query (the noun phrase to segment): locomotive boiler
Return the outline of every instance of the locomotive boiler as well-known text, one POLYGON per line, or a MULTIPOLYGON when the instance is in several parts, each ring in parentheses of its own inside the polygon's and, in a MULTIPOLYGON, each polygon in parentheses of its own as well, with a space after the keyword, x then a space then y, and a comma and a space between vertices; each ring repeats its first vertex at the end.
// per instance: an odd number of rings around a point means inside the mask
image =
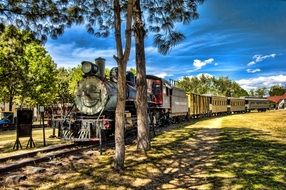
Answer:
MULTIPOLYGON (((94 63, 86 61, 82 62, 83 79, 79 81, 75 93, 75 102, 76 112, 71 112, 67 118, 68 121, 66 126, 63 131, 64 138, 71 139, 75 141, 80 141, 101 140, 102 135, 111 135, 114 131, 114 122, 117 99, 117 83, 118 71, 116 67, 112 68, 110 72, 110 80, 105 75, 105 59, 101 58, 97 58, 94 63)), ((135 107, 134 103, 136 92, 134 85, 135 83, 135 78, 132 73, 128 72, 126 78, 127 78, 126 89, 126 111, 127 119, 134 113, 135 107)))

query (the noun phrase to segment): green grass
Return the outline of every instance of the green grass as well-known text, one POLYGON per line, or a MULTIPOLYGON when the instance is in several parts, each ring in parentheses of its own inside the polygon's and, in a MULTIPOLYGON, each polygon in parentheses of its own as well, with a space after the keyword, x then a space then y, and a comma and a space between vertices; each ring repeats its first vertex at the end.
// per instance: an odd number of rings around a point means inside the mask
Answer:
POLYGON ((8 186, 12 188, 28 187, 34 189, 205 189, 286 189, 286 162, 285 121, 286 111, 273 111, 264 113, 255 113, 235 115, 192 122, 192 124, 183 124, 175 126, 172 130, 163 132, 152 139, 152 150, 146 154, 140 154, 136 152, 136 145, 128 145, 126 151, 125 171, 120 173, 114 172, 112 166, 114 151, 109 149, 101 156, 97 153, 92 156, 83 154, 83 159, 78 161, 67 158, 63 158, 58 160, 63 166, 52 167, 46 164, 41 164, 48 169, 45 174, 33 175, 28 175, 28 180, 16 185, 8 186))
MULTIPOLYGON (((30 148, 26 149, 26 146, 29 139, 28 137, 20 138, 20 141, 23 149, 16 150, 12 150, 16 139, 16 132, 15 130, 5 131, 0 131, 0 157, 4 157, 9 156, 16 154, 24 153, 29 152, 38 148, 42 148, 43 146, 43 129, 41 128, 34 128, 32 134, 33 132, 33 139, 35 143, 36 147, 34 148, 30 148)), ((61 140, 57 138, 49 138, 53 133, 53 132, 52 128, 46 128, 45 131, 46 140, 46 144, 47 146, 52 145, 66 143, 66 142, 61 140)), ((56 136, 57 134, 57 129, 56 131, 56 136)))

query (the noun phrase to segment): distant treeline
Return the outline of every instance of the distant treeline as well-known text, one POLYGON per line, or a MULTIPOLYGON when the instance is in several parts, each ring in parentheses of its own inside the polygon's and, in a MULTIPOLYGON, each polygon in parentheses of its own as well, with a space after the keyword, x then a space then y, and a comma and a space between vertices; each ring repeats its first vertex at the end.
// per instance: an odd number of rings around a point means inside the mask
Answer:
POLYGON ((199 75, 201 76, 185 77, 178 81, 177 80, 176 86, 183 88, 186 92, 190 92, 200 94, 211 94, 215 95, 231 97, 235 97, 248 96, 248 92, 244 89, 237 83, 236 82, 231 80, 227 77, 218 77, 203 75, 199 75))

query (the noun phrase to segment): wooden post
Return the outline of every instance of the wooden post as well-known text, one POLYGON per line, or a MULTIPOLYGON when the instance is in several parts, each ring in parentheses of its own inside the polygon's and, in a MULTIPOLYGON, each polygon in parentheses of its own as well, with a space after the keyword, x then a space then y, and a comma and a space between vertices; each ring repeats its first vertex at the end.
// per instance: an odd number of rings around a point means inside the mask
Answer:
POLYGON ((40 106, 40 110, 42 123, 43 131, 43 145, 46 146, 45 131, 44 116, 44 106, 40 106))

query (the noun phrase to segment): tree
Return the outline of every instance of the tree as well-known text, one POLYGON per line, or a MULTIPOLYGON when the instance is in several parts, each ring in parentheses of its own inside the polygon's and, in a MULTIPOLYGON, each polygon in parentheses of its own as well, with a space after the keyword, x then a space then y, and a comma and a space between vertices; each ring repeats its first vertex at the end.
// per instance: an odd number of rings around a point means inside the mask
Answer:
POLYGON ((159 52, 165 55, 175 46, 186 37, 175 29, 175 23, 181 23, 186 24, 197 18, 198 18, 197 5, 203 2, 203 0, 190 0, 176 1, 170 0, 166 1, 150 0, 144 1, 136 0, 134 8, 134 31, 136 51, 136 84, 137 92, 136 96, 137 114, 138 133, 137 146, 137 150, 145 151, 150 148, 147 108, 147 97, 146 68, 146 63, 144 45, 144 38, 145 40, 147 30, 151 33, 155 33, 154 40, 154 44, 158 49, 159 52), (147 18, 147 26, 143 21, 143 17, 145 14, 147 18))
POLYGON ((107 79, 110 79, 110 69, 109 68, 105 68, 105 72, 104 70, 105 74, 105 78, 107 79))
POLYGON ((121 17, 122 9, 119 0, 114 0, 114 21, 115 35, 117 55, 114 57, 117 62, 118 68, 118 82, 117 86, 118 92, 116 109, 115 122, 115 145, 116 143, 115 152, 115 157, 114 168, 117 170, 121 170, 124 168, 125 150, 124 134, 125 124, 125 110, 126 88, 126 67, 128 59, 130 54, 131 44, 131 32, 133 5, 133 0, 128 0, 127 5, 126 23, 125 34, 125 47, 123 51, 123 44, 121 34, 122 23, 121 22, 121 17))
POLYGON ((15 97, 21 107, 24 103, 30 106, 38 104, 46 105, 52 102, 55 98, 55 82, 56 80, 54 75, 56 70, 56 65, 38 40, 36 40, 32 34, 26 31, 21 31, 12 26, 6 26, 4 32, 0 35, 1 47, 0 53, 1 64, 0 68, 2 77, 6 77, 0 82, 4 90, 4 96, 9 97, 9 110, 11 110, 15 97))
POLYGON ((77 65, 79 66, 75 67, 68 71, 69 75, 69 84, 68 88, 69 90, 69 94, 73 97, 75 93, 75 91, 79 81, 82 80, 83 76, 83 74, 82 70, 81 65, 77 65))
POLYGON ((240 87, 235 81, 231 81, 228 77, 217 77, 219 78, 209 76, 201 75, 202 76, 194 77, 185 77, 177 82, 177 86, 183 89, 187 92, 190 92, 200 94, 210 94, 223 96, 232 97, 237 97, 248 96, 248 95, 247 91, 240 87))
POLYGON ((0 1, 0 31, 3 30, 3 23, 16 26, 17 28, 22 29, 33 32, 33 34, 43 41, 47 40, 47 35, 49 35, 53 38, 55 38, 63 33, 65 27, 70 27, 74 23, 78 24, 83 23, 84 19, 80 12, 87 7, 83 6, 78 6, 77 4, 69 3, 72 1, 62 0, 56 0, 52 1, 40 0, 36 1, 28 0, 23 1, 0 1))
POLYGON ((0 64, 1 62, 0 69, 0 78, 1 78, 0 82, 1 88, 3 88, 2 92, 4 97, 9 103, 9 109, 11 112, 13 103, 15 96, 21 93, 23 94, 26 90, 25 87, 29 85, 27 85, 25 76, 27 76, 28 62, 24 59, 25 51, 25 47, 29 44, 36 41, 33 35, 28 32, 19 30, 12 26, 5 26, 3 31, 0 35, 0 64))
POLYGON ((137 150, 144 151, 151 149, 149 134, 148 117, 147 108, 148 104, 147 99, 147 90, 146 71, 145 48, 144 42, 145 38, 145 31, 144 24, 142 20, 140 1, 136 0, 134 8, 134 26, 133 26, 135 38, 136 60, 136 99, 137 121, 137 150))
POLYGON ((46 106, 50 105, 56 98, 56 80, 57 82, 56 73, 57 75, 56 65, 50 56, 44 48, 44 47, 40 45, 35 43, 30 43, 32 44, 27 45, 25 49, 25 53, 24 57, 28 64, 28 69, 27 76, 25 84, 26 84, 25 91, 29 91, 29 94, 25 93, 38 105, 46 106))
POLYGON ((254 89, 251 89, 249 92, 250 97, 251 96, 255 96, 255 92, 254 89))
POLYGON ((72 71, 74 70, 71 70, 63 68, 58 68, 57 73, 57 82, 56 86, 57 90, 57 103, 61 103, 62 110, 62 114, 64 114, 64 110, 63 108, 66 103, 72 103, 74 98, 73 97, 74 94, 72 90, 71 91, 71 86, 74 82, 72 80, 72 71))
POLYGON ((269 95, 272 96, 280 96, 286 93, 286 88, 282 86, 279 85, 275 85, 271 87, 269 91, 269 95))
POLYGON ((267 92, 267 88, 265 87, 261 87, 263 88, 257 88, 255 91, 255 95, 259 97, 261 97, 265 96, 267 92))
POLYGON ((134 74, 135 77, 137 73, 135 68, 130 68, 130 70, 129 71, 134 74))
POLYGON ((214 85, 214 90, 217 90, 217 94, 220 95, 230 97, 237 97, 248 96, 248 95, 247 91, 240 87, 239 84, 234 81, 231 80, 227 77, 221 77, 217 78, 213 77, 212 78, 214 85))

